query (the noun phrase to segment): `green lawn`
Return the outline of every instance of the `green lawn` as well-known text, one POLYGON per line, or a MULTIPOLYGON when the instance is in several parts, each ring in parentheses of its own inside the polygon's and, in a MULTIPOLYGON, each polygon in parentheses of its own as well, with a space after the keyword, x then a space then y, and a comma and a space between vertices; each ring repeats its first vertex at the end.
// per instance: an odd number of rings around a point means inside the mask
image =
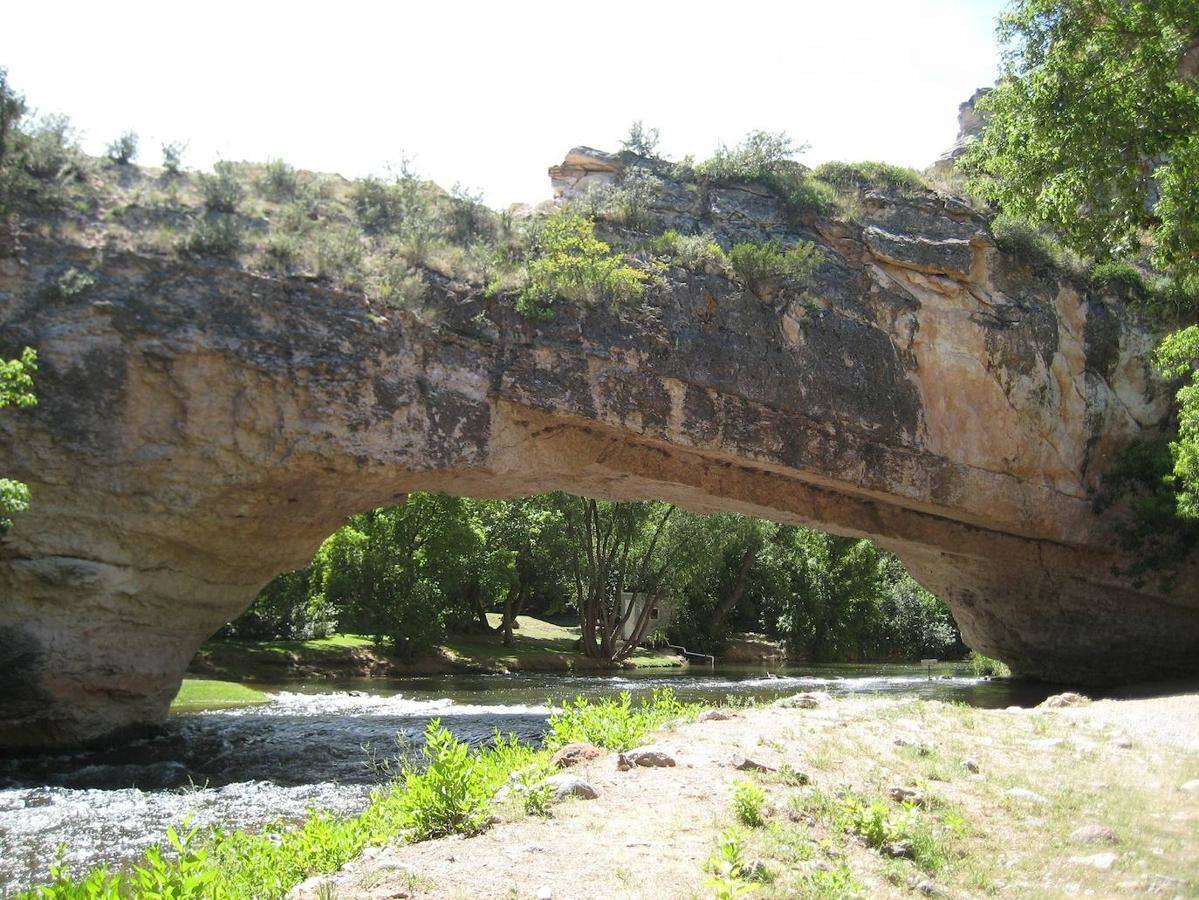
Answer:
POLYGON ((172 712, 187 712, 205 709, 225 708, 260 704, 268 702, 268 697, 264 692, 233 682, 203 679, 184 679, 177 695, 171 706, 172 712))

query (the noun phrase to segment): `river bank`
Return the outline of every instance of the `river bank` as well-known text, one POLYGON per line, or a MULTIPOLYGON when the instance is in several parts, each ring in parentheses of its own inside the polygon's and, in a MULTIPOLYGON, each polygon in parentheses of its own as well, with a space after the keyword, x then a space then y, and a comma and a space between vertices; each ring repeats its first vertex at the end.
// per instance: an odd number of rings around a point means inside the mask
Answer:
POLYGON ((619 768, 617 754, 605 753, 568 771, 595 788, 596 800, 570 799, 553 807, 550 819, 503 809, 498 823, 481 835, 370 849, 335 875, 311 879, 291 894, 299 899, 326 896, 443 898, 473 896, 576 898, 602 896, 671 898, 727 896, 755 884, 758 896, 981 896, 996 893, 1024 896, 1123 895, 1194 896, 1199 887, 1199 694, 1157 700, 1109 700, 1066 708, 980 710, 935 701, 814 697, 804 708, 769 707, 734 711, 728 719, 688 723, 653 736, 651 742, 674 761, 672 766, 619 768))
MULTIPOLYGON (((526 616, 518 616, 512 646, 504 646, 500 633, 454 635, 428 653, 411 660, 401 659, 363 635, 338 634, 323 639, 286 641, 212 640, 201 647, 188 670, 189 675, 240 682, 276 682, 295 679, 380 678, 463 673, 507 674, 514 672, 598 672, 625 669, 651 669, 687 666, 687 659, 669 650, 639 650, 619 664, 587 657, 576 649, 580 629, 526 616)), ((489 622, 493 627, 499 624, 499 615, 489 613, 489 622)))

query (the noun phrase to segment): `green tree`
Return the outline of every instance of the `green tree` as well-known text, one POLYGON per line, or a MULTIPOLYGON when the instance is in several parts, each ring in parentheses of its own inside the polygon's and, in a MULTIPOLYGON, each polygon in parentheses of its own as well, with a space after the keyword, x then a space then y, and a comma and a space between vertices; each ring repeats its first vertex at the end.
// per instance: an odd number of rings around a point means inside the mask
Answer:
MULTIPOLYGON (((37 353, 32 348, 26 347, 18 358, 10 360, 0 359, 0 409, 11 406, 22 408, 31 407, 37 403, 32 375, 37 369, 37 353)), ((30 496, 28 488, 24 483, 6 478, 0 478, 0 535, 8 532, 13 524, 10 516, 28 508, 30 496)))
POLYGON ((996 89, 979 102, 989 119, 981 138, 970 147, 963 161, 977 188, 1008 211, 1052 227, 1073 249, 1107 259, 1136 254, 1143 234, 1150 236, 1155 262, 1189 278, 1199 273, 1199 191, 1199 65, 1199 13, 1193 0, 1017 0, 998 24, 1004 48, 1004 73, 996 89))

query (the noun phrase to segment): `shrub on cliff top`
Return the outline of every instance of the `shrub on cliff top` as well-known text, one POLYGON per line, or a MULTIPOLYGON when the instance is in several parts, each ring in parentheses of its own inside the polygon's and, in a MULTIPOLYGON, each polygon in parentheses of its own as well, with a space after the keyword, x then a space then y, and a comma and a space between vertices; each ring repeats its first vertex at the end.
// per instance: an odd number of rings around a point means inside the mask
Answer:
POLYGON ((850 163, 831 161, 818 166, 813 172, 813 176, 843 190, 856 190, 879 189, 903 196, 923 193, 929 189, 923 177, 912 169, 881 162, 868 162, 850 163))
POLYGON ((534 238, 534 253, 526 264, 524 285, 517 298, 516 309, 522 316, 545 319, 551 316, 553 303, 559 298, 578 301, 618 301, 638 298, 644 294, 649 275, 627 264, 623 255, 612 251, 609 245, 595 237, 593 221, 574 214, 558 214, 547 218, 534 238))

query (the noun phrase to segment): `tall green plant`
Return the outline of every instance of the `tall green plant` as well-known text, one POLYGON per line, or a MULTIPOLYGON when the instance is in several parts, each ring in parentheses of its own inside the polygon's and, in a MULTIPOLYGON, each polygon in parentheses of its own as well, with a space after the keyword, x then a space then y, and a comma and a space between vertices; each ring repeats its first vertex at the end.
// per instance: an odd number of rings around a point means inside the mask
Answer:
MULTIPOLYGON (((11 406, 25 409, 33 406, 38 402, 34 391, 33 374, 37 369, 37 352, 27 346, 18 358, 10 360, 0 360, 0 409, 11 406)), ((0 478, 0 536, 10 530, 13 524, 11 516, 28 508, 30 495, 26 484, 7 478, 0 478)))

